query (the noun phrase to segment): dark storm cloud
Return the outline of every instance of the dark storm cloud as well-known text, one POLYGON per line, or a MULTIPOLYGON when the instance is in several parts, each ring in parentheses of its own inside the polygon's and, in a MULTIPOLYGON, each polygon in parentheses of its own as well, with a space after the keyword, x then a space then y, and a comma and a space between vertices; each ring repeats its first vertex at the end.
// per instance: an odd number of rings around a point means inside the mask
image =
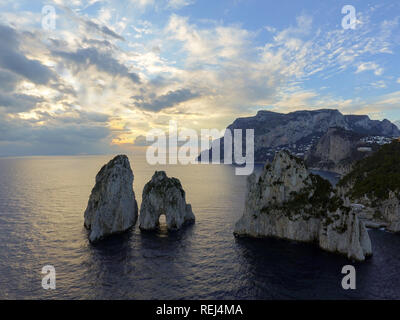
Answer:
POLYGON ((57 51, 53 51, 53 55, 58 57, 63 58, 65 63, 71 63, 80 68, 84 67, 85 68, 91 65, 96 66, 98 70, 108 73, 114 76, 129 77, 134 83, 140 83, 139 77, 136 73, 130 72, 128 68, 124 65, 114 58, 108 53, 101 52, 95 48, 91 47, 92 48, 87 48, 79 49, 75 52, 57 51))
POLYGON ((19 49, 19 42, 20 44, 19 34, 13 28, 0 24, 0 67, 18 74, 37 84, 47 84, 51 79, 56 77, 55 76, 52 71, 37 60, 28 59, 19 49))
POLYGON ((163 109, 172 107, 182 102, 190 100, 199 96, 197 93, 193 93, 190 89, 180 89, 175 91, 170 91, 166 94, 155 98, 150 101, 145 101, 143 97, 138 97, 136 96, 131 98, 136 99, 135 106, 139 108, 157 112, 163 109))

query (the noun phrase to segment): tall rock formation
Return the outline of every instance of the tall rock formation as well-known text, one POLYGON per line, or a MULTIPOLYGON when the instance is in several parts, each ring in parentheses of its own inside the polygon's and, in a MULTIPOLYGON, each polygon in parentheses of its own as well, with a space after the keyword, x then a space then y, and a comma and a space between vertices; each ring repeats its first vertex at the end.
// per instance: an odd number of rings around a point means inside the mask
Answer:
POLYGON ((191 205, 186 203, 185 193, 179 180, 175 178, 168 178, 164 171, 156 171, 152 178, 145 186, 142 195, 142 201, 139 220, 140 220, 140 230, 153 230, 159 228, 159 219, 161 215, 165 215, 168 230, 176 230, 181 228, 184 224, 193 222, 195 221, 195 217, 192 211, 191 205))
POLYGON ((138 215, 138 209, 133 188, 133 181, 134 177, 129 162, 128 157, 124 155, 119 155, 103 166, 97 175, 95 185, 92 190, 84 216, 84 224, 86 228, 90 230, 89 238, 90 242, 95 242, 109 235, 122 232, 135 225, 138 215))
POLYGON ((349 202, 338 196, 329 182, 318 176, 308 173, 303 161, 294 157, 285 151, 277 153, 272 163, 267 163, 260 175, 253 173, 248 179, 247 193, 245 205, 244 214, 236 224, 234 232, 235 236, 266 237, 275 237, 305 242, 317 242, 322 249, 343 254, 350 259, 362 261, 368 256, 372 254, 370 239, 364 225, 352 210, 349 202))

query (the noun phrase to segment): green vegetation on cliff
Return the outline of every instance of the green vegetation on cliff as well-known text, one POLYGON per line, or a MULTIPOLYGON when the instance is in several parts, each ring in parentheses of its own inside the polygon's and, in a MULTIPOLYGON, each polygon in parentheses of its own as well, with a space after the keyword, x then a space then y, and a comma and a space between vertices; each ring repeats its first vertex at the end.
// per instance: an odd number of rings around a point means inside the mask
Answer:
POLYGON ((400 191, 400 141, 396 140, 389 144, 385 145, 372 155, 358 162, 350 173, 341 179, 338 186, 350 188, 348 194, 353 199, 359 199, 366 195, 370 198, 382 200, 387 199, 390 191, 400 191))
POLYGON ((350 208, 345 207, 343 201, 335 192, 330 182, 317 175, 310 174, 311 182, 308 186, 304 188, 298 193, 292 191, 290 200, 279 204, 275 203, 270 203, 269 206, 262 208, 261 212, 268 213, 272 210, 282 210, 286 216, 290 217, 301 212, 303 213, 303 218, 307 220, 312 217, 317 218, 325 217, 328 218, 327 214, 335 212, 340 209, 345 213, 349 212, 350 208))

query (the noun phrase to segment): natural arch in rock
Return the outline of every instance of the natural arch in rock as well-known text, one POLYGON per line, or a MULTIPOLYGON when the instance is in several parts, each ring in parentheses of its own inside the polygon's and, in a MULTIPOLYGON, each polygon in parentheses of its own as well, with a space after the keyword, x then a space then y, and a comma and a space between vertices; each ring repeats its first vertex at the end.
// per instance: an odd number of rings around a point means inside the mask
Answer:
POLYGON ((153 230, 159 228, 160 215, 165 215, 166 223, 168 230, 175 230, 180 229, 184 224, 196 221, 192 210, 191 205, 186 203, 185 193, 179 180, 175 178, 168 178, 164 171, 156 171, 152 178, 145 186, 142 195, 142 201, 139 219, 140 221, 140 229, 145 230, 153 230))

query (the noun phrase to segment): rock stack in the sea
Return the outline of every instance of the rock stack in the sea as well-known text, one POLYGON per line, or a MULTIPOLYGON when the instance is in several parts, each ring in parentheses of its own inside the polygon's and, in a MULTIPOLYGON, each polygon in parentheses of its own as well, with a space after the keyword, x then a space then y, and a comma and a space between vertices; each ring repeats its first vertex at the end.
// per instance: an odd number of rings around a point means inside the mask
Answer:
POLYGON ((123 155, 119 155, 112 159, 108 164, 104 165, 97 175, 95 185, 92 190, 84 216, 84 224, 86 228, 90 230, 89 239, 92 243, 109 235, 122 232, 134 226, 137 220, 138 214, 138 209, 133 188, 133 181, 134 177, 127 156, 123 155))
POLYGON ((156 171, 152 178, 145 186, 142 195, 142 200, 139 219, 140 221, 140 229, 145 230, 153 230, 159 227, 159 217, 164 214, 166 218, 166 222, 168 230, 175 230, 180 229, 184 224, 196 221, 192 210, 191 205, 186 203, 185 193, 179 180, 175 178, 169 178, 164 171, 156 171))
POLYGON ((272 163, 267 163, 260 175, 253 173, 248 179, 248 183, 244 214, 236 224, 234 232, 236 236, 265 237, 275 237, 305 242, 317 242, 322 249, 343 254, 352 259, 361 261, 372 254, 370 238, 364 225, 353 211, 348 200, 339 196, 329 182, 316 175, 310 174, 307 170, 303 161, 291 155, 285 150, 277 153, 272 163))

